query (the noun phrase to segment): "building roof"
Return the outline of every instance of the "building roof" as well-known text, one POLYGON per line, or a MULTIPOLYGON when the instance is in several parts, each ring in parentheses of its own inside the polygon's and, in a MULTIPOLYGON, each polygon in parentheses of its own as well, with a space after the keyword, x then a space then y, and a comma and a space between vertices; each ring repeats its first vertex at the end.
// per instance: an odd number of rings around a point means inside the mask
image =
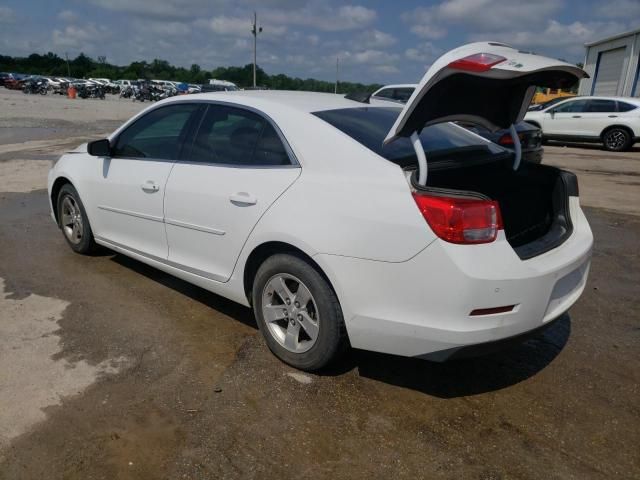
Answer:
POLYGON ((628 36, 640 34, 640 28, 625 32, 611 36, 595 41, 585 43, 585 47, 588 47, 596 45, 621 38, 628 36))

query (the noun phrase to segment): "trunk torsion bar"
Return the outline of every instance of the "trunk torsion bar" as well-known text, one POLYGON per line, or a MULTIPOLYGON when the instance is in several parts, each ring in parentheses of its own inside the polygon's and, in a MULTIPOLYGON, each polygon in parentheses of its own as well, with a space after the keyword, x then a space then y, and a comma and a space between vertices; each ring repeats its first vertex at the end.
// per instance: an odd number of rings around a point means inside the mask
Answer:
POLYGON ((521 148, 521 144, 514 124, 512 124, 509 129, 511 137, 512 138, 515 152, 515 156, 513 166, 513 171, 517 171, 520 165, 522 153, 521 148))
POLYGON ((426 186, 427 176, 427 161, 425 152, 418 133, 417 130, 411 134, 410 138, 417 157, 418 163, 418 184, 422 186, 426 186))

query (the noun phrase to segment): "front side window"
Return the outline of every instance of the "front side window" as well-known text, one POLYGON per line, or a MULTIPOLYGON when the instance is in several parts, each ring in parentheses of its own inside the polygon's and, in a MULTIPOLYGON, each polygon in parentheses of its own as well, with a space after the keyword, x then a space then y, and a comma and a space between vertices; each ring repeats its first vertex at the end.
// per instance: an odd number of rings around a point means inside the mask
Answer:
POLYGON ((576 100, 574 101, 570 101, 562 104, 552 109, 553 112, 558 113, 580 113, 585 111, 588 101, 586 100, 576 100))
POLYGON ((190 104, 177 104, 164 107, 153 110, 136 121, 118 136, 114 149, 113 156, 132 158, 178 159, 181 147, 186 135, 188 121, 200 106, 191 102, 190 104))
POLYGON ((237 108, 211 104, 204 115, 190 151, 183 158, 188 161, 226 165, 243 166, 275 166, 291 164, 288 154, 279 136, 272 125, 261 116, 252 112, 237 108))

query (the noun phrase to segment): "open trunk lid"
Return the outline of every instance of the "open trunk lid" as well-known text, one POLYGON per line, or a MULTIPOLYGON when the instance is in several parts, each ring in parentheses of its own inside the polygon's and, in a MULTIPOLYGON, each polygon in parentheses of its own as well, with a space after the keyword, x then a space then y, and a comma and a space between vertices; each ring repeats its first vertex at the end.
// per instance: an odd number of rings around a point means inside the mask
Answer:
POLYGON ((589 76, 577 66, 562 61, 522 51, 500 43, 492 42, 479 42, 465 45, 450 51, 439 58, 427 71, 384 140, 385 145, 399 137, 407 137, 427 126, 442 122, 459 121, 475 123, 493 131, 503 128, 507 128, 523 119, 536 87, 553 88, 567 88, 580 79, 589 76))

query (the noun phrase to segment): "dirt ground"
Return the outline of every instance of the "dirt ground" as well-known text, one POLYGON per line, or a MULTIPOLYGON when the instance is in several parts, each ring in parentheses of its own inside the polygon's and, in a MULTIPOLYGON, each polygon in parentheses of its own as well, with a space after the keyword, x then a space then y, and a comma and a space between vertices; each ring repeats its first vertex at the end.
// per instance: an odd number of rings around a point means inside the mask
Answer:
POLYGON ((264 345, 249 310, 127 258, 105 250, 89 258, 73 254, 49 216, 45 186, 49 161, 65 149, 107 133, 145 105, 119 100, 79 100, 34 96, 0 90, 0 479, 140 479, 299 478, 640 479, 640 266, 638 247, 640 243, 640 150, 615 155, 595 148, 547 146, 544 162, 568 168, 578 173, 583 204, 595 235, 594 257, 587 289, 576 305, 545 334, 505 351, 480 358, 441 364, 353 350, 338 366, 319 375, 302 374, 277 361, 264 345))

